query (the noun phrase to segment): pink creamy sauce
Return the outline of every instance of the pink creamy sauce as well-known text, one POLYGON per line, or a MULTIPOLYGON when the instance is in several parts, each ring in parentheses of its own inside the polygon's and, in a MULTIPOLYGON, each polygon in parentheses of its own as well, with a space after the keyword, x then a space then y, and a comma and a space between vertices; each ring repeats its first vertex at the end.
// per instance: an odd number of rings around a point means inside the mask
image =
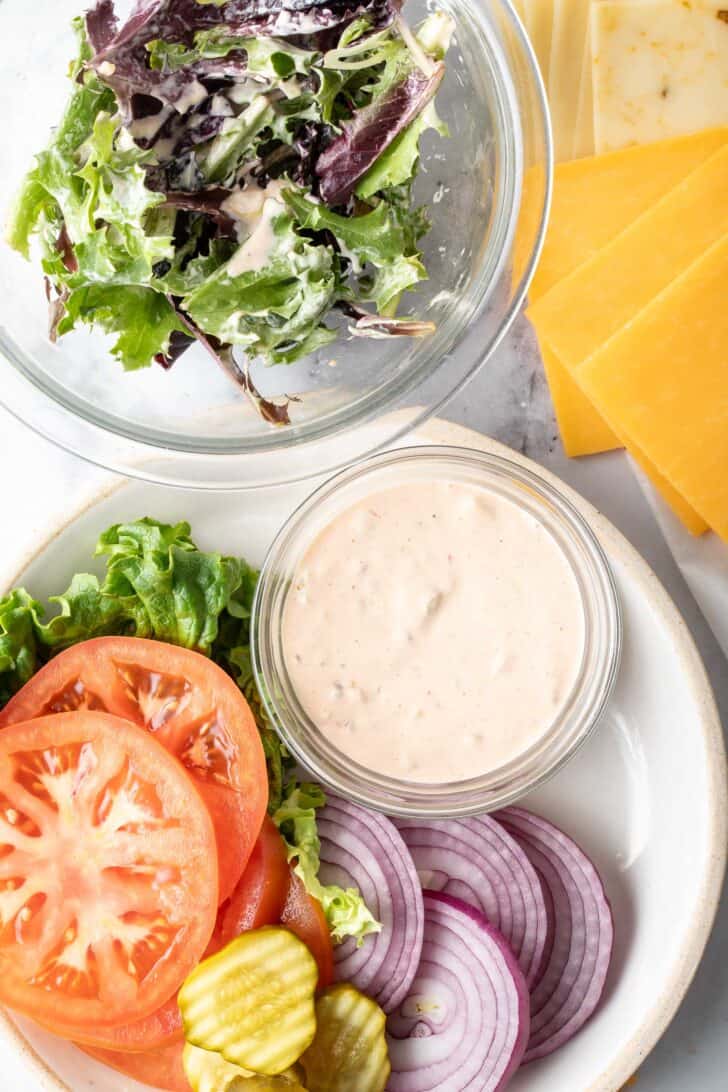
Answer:
POLYGON ((534 517, 489 489, 443 480, 405 484, 376 492, 339 514, 312 543, 299 564, 284 609, 282 638, 286 668, 299 701, 322 733, 345 754, 367 768, 413 782, 452 782, 491 772, 524 752, 548 730, 568 699, 579 672, 584 643, 584 614, 578 586, 567 559, 547 530, 534 517))

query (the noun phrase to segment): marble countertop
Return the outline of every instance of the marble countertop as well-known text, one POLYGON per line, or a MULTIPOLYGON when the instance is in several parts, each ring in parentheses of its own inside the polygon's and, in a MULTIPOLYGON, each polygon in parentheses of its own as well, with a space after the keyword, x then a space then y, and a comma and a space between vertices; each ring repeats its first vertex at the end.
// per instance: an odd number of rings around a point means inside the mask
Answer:
MULTIPOLYGON (((536 459, 581 492, 623 532, 656 572, 681 611, 702 654, 714 687, 724 724, 728 726, 728 664, 674 560, 643 489, 622 452, 569 461, 560 448, 550 403, 529 327, 522 319, 499 351, 441 415, 496 438, 536 459)), ((11 580, 23 558, 56 525, 113 480, 113 476, 49 445, 0 408, 0 510, 3 514, 0 535, 0 581, 11 580)), ((728 1059, 728 901, 724 895, 716 926, 693 984, 675 1020, 634 1079, 638 1092, 724 1092, 728 1059)), ((39 1084, 12 1058, 4 1058, 2 1087, 11 1092, 38 1092, 39 1084)))

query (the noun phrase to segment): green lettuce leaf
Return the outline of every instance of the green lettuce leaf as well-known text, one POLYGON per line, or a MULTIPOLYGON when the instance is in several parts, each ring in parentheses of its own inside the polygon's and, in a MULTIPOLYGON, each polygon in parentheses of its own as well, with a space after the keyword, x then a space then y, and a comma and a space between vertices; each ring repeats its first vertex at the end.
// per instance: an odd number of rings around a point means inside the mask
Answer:
POLYGON ((83 69, 84 62, 92 55, 86 38, 82 19, 76 19, 74 25, 79 41, 79 52, 69 74, 73 81, 73 92, 60 122, 48 147, 36 156, 36 163, 27 176, 15 200, 6 236, 11 245, 28 258, 30 238, 42 225, 45 219, 58 222, 63 205, 67 206, 73 218, 83 205, 84 183, 74 175, 80 165, 76 157, 77 150, 92 134, 95 120, 100 111, 114 111, 115 99, 112 91, 100 83, 94 74, 83 69))
POLYGON ((31 598, 23 588, 12 591, 0 599, 0 706, 4 705, 9 699, 34 673, 38 664, 37 639, 35 629, 36 619, 42 609, 39 603, 31 598))
POLYGON ((356 187, 356 194, 363 199, 369 198, 379 191, 411 181, 416 174, 419 158, 419 139, 426 130, 433 129, 443 136, 449 135, 447 128, 437 115, 434 105, 431 101, 423 112, 409 124, 378 158, 356 187))
POLYGON ((242 559, 199 551, 190 538, 190 529, 187 523, 168 526, 147 518, 128 524, 111 526, 100 538, 95 552, 108 558, 106 577, 103 586, 103 593, 122 604, 137 636, 150 636, 209 654, 219 631, 220 617, 225 610, 249 619, 249 606, 237 596, 243 586, 246 595, 258 576, 242 559))
POLYGON ((418 283, 427 279, 427 272, 421 260, 417 256, 400 257, 378 269, 368 288, 362 288, 360 295, 361 300, 372 300, 381 315, 393 315, 392 304, 396 304, 402 292, 413 287, 418 283))
POLYGON ((312 201, 301 191, 291 187, 284 190, 283 197, 295 215, 302 228, 317 231, 324 229, 331 231, 344 246, 365 261, 369 261, 378 266, 384 265, 401 256, 405 245, 405 237, 399 225, 393 217, 386 202, 382 201, 370 212, 354 217, 343 216, 332 211, 322 204, 312 201))
POLYGON ((274 363, 295 359, 336 336, 321 324, 336 298, 337 276, 331 249, 314 244, 296 233, 292 217, 284 205, 274 199, 269 199, 257 227, 263 254, 250 262, 251 267, 238 273, 236 269, 237 255, 184 297, 182 307, 201 328, 227 343, 246 347, 249 353, 274 363))
POLYGON ((112 355, 119 359, 127 371, 149 366, 157 352, 167 354, 171 335, 175 331, 187 332, 166 297, 147 287, 93 284, 73 289, 65 302, 65 312, 58 326, 58 334, 63 335, 79 322, 100 327, 105 332, 118 335, 111 349, 112 355))
POLYGON ((295 860, 294 870, 304 884, 308 892, 321 903, 334 941, 339 942, 349 936, 356 938, 360 945, 368 934, 381 932, 382 925, 374 919, 357 888, 344 889, 336 885, 322 885, 318 877, 320 862, 320 842, 317 829, 316 811, 326 804, 325 794, 317 784, 292 782, 281 805, 273 815, 273 819, 285 840, 289 862, 295 860))
POLYGON ((247 69, 254 73, 267 76, 272 80, 287 79, 296 74, 308 74, 319 53, 299 48, 288 42, 273 37, 257 38, 231 35, 227 27, 219 26, 209 30, 197 31, 194 36, 192 45, 188 47, 181 43, 155 39, 146 44, 151 69, 172 72, 205 59, 224 58, 232 52, 244 51, 247 56, 247 69))
POLYGON ((360 269, 368 262, 377 269, 374 275, 363 274, 355 297, 360 300, 373 300, 381 314, 387 313, 403 291, 426 279, 427 274, 416 247, 417 235, 412 224, 398 207, 390 203, 390 195, 385 193, 371 212, 352 217, 342 216, 307 198, 301 191, 288 188, 284 191, 284 198, 296 216, 301 228, 318 231, 325 229, 335 234, 344 255, 353 258, 360 269))

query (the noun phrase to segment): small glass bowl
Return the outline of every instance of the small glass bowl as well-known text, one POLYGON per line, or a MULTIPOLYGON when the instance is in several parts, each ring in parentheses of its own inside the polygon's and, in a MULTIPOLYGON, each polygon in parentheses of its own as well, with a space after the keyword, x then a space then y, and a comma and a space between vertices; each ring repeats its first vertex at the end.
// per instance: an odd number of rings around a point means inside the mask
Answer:
POLYGON ((373 457, 333 477, 313 493, 291 516, 275 539, 264 562, 253 608, 252 637, 253 671, 267 711, 284 743, 304 767, 342 796, 391 815, 462 816, 492 810, 508 804, 555 773, 575 752, 597 725, 614 685, 620 659, 622 632, 620 606, 608 560, 590 527, 571 502, 538 474, 507 459, 466 448, 429 446, 405 448, 373 457), (575 684, 560 714, 539 740, 504 766, 465 781, 434 783, 411 782, 359 765, 329 742, 299 703, 286 669, 282 641, 282 617, 295 570, 310 544, 335 517, 368 494, 392 486, 435 478, 487 488, 510 500, 539 521, 561 549, 572 570, 580 592, 584 614, 584 652, 575 684))

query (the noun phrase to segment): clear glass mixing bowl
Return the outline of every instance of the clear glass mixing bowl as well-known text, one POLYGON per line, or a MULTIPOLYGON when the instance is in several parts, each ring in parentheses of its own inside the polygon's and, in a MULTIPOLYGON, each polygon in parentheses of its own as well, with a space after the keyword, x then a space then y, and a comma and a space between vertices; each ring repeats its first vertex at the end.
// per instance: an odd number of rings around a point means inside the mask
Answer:
MULTIPOLYGON (((47 314, 41 270, 0 243, 0 352, 5 355, 0 399, 13 414, 59 445, 105 467, 154 481, 205 488, 238 488, 296 480, 349 463, 369 452, 373 434, 361 425, 391 410, 419 406, 419 413, 394 416, 389 440, 426 417, 462 386, 499 343, 520 308, 540 249, 550 197, 551 153, 548 114, 537 66, 526 35, 507 0, 441 0, 436 6, 453 14, 457 29, 437 107, 450 128, 450 140, 426 136, 415 198, 431 208, 433 225, 423 244, 429 279, 418 292, 407 294, 406 311, 437 322, 436 334, 424 339, 371 340, 347 337, 295 365, 252 369, 258 387, 267 395, 295 394, 290 427, 268 426, 200 348, 189 349, 168 373, 157 367, 125 374, 109 353, 109 339, 95 332, 75 331, 53 346, 47 338, 47 314)), ((68 90, 65 72, 75 46, 69 20, 85 6, 83 0, 0 0, 0 36, 6 57, 0 77, 0 115, 3 125, 3 170, 0 179, 0 209, 5 218, 20 181, 60 115, 68 90)), ((422 0, 409 0, 404 13, 411 24, 423 19, 430 5, 422 0)), ((129 0, 118 0, 123 14, 129 0)))

